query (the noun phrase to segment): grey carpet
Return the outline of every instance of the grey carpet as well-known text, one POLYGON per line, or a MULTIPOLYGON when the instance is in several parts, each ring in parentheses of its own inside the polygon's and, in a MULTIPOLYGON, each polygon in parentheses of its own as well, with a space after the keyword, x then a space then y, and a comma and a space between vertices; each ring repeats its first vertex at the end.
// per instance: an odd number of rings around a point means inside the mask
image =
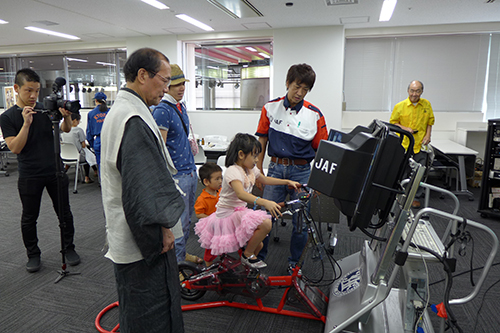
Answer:
MULTIPOLYGON (((31 274, 25 271, 26 255, 22 242, 19 224, 21 207, 17 191, 17 161, 10 159, 8 167, 9 177, 0 176, 0 332, 96 332, 94 322, 97 315, 103 308, 117 300, 111 262, 103 257, 104 233, 104 221, 99 184, 78 184, 78 194, 69 193, 76 226, 75 246, 83 261, 79 266, 67 268, 69 272, 81 273, 80 275, 68 276, 54 284, 61 266, 59 232, 54 211, 49 196, 44 194, 38 225, 39 244, 42 250, 43 267, 39 272, 31 274)), ((324 325, 317 321, 231 308, 210 309, 184 312, 185 332, 323 332, 324 325)), ((479 295, 472 302, 452 307, 464 332, 473 332, 474 323, 479 316, 476 332, 500 332, 500 317, 495 314, 500 306, 500 283, 484 294, 485 290, 499 279, 499 269, 496 265, 491 271, 479 295), (478 309, 484 303, 478 315, 478 309)), ((269 266, 266 275, 282 275, 286 272, 291 223, 287 222, 286 226, 277 225, 279 242, 270 241, 270 253, 266 261, 269 266)), ((334 255, 338 259, 358 251, 366 237, 360 231, 350 232, 343 217, 338 227, 339 242, 334 255)), ((476 201, 469 201, 463 196, 459 197, 461 205, 461 214, 470 219, 486 224, 498 233, 500 226, 499 220, 481 218, 477 212, 479 189, 473 189, 476 201)), ((475 240, 474 266, 482 266, 489 241, 485 234, 471 229, 475 240)), ((469 275, 462 275, 453 279, 452 297, 464 296, 470 288, 469 275)), ((222 296, 208 292, 199 302, 224 299, 231 299, 254 304, 252 300, 228 295, 222 296)), ((432 206, 451 212, 451 199, 441 199, 434 193, 431 198, 432 206)), ((118 310, 113 309, 101 321, 104 328, 111 330, 117 323, 118 310)), ((329 198, 322 198, 321 218, 325 222, 332 220, 331 202, 329 198)), ((282 296, 282 290, 273 290, 263 299, 264 305, 275 306, 282 296)), ((431 286, 431 302, 440 303, 443 293, 443 282, 431 286)), ((187 251, 199 256, 203 256, 203 251, 198 245, 196 237, 192 232, 187 251)), ((445 276, 438 264, 432 264, 430 272, 430 282, 438 281, 445 276)), ((457 273, 467 271, 472 250, 469 246, 466 257, 459 259, 457 273)), ((304 267, 305 274, 317 274, 317 266, 304 267)), ((436 330, 439 322, 435 315, 430 314, 436 330)), ((74 178, 74 168, 68 172, 71 182, 74 178)), ((322 224, 322 229, 327 237, 326 224, 322 224)), ((435 179, 435 183, 440 185, 441 180, 435 179)), ((182 304, 191 304, 187 300, 182 304)), ((476 271, 476 282, 479 275, 476 271)), ((313 214, 317 209, 313 206, 313 214)))

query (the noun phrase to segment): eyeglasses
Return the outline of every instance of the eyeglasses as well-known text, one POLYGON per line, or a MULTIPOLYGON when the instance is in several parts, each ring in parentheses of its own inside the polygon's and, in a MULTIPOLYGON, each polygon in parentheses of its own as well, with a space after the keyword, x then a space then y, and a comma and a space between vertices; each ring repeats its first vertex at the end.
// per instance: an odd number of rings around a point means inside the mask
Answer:
POLYGON ((156 73, 154 72, 149 72, 154 75, 153 77, 157 75, 158 75, 163 82, 166 86, 170 85, 171 79, 171 77, 165 77, 161 75, 157 72, 156 73))
POLYGON ((411 89, 410 88, 409 93, 414 94, 412 93, 421 94, 423 91, 421 89, 415 90, 411 89))

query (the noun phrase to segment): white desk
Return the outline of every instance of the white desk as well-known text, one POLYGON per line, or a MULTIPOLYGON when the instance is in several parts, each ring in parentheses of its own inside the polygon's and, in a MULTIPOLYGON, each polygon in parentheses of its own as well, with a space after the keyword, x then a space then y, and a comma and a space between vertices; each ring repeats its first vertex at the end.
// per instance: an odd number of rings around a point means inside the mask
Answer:
POLYGON ((212 162, 217 163, 217 160, 219 156, 225 155, 229 144, 213 143, 209 142, 208 144, 201 145, 202 148, 206 157, 206 161, 208 162, 212 162))
POLYGON ((478 153, 477 157, 483 158, 485 149, 487 133, 487 122, 457 122, 457 126, 455 134, 455 141, 460 144, 477 151, 478 153))
POLYGON ((465 156, 475 156, 479 153, 456 142, 449 140, 433 140, 431 143, 432 147, 439 151, 445 155, 452 155, 457 157, 459 164, 459 172, 460 190, 454 194, 465 194, 469 195, 469 200, 473 200, 473 196, 471 192, 467 190, 466 172, 465 165, 465 156))

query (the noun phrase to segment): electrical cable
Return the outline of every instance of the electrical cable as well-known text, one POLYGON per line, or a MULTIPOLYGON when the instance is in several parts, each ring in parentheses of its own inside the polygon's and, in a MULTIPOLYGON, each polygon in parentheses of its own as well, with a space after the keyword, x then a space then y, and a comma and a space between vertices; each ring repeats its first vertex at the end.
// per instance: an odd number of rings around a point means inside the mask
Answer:
POLYGON ((322 244, 324 247, 324 242, 321 230, 318 227, 316 221, 313 219, 311 214, 305 209, 303 209, 302 212, 304 216, 311 224, 316 232, 318 238, 319 244, 314 244, 318 249, 318 252, 325 254, 329 261, 334 273, 334 277, 331 279, 323 280, 324 276, 324 262, 325 261, 321 260, 322 264, 322 276, 317 280, 312 279, 308 277, 308 281, 309 281, 316 286, 326 286, 330 285, 342 276, 342 268, 338 263, 328 251, 321 251, 321 248, 318 248, 322 244), (336 271, 335 266, 340 270, 338 276, 336 271), (320 284, 321 281, 325 281, 325 284, 320 284))
MULTIPOLYGON (((419 246, 418 248, 427 252, 434 256, 443 264, 444 270, 448 277, 447 284, 446 283, 444 298, 443 303, 445 307, 448 316, 448 320, 450 323, 450 327, 454 332, 454 328, 457 328, 460 333, 464 333, 458 324, 453 311, 450 307, 449 303, 450 295, 452 284, 453 277, 449 266, 446 260, 446 251, 444 256, 441 256, 437 253, 430 249, 423 246, 419 246)), ((410 243, 410 246, 417 247, 414 243, 410 243)))
POLYGON ((376 236, 370 233, 364 228, 357 228, 360 230, 366 235, 373 239, 378 241, 385 242, 387 241, 387 238, 384 238, 376 236))
MULTIPOLYGON (((425 283, 426 281, 426 289, 427 299, 425 300, 425 304, 420 315, 418 316, 414 326, 414 332, 417 333, 418 326, 421 321, 423 321, 423 318, 424 310, 429 306, 430 298, 429 275, 428 267, 422 252, 419 246, 415 244, 417 249, 424 264, 426 276, 425 283)), ((414 287, 415 291, 420 298, 422 298, 418 293, 414 287)))
POLYGON ((332 279, 324 280, 325 272, 324 260, 321 260, 321 275, 319 279, 314 279, 303 276, 301 277, 313 286, 328 286, 330 285, 342 276, 342 269, 341 267, 331 254, 324 250, 324 244, 322 232, 311 214, 307 209, 307 206, 312 196, 311 190, 309 190, 309 195, 292 201, 287 204, 288 208, 287 211, 292 214, 299 213, 309 224, 311 229, 310 233, 318 237, 314 238, 312 243, 321 259, 324 253, 328 259, 333 270, 334 275, 332 279), (334 266, 338 266, 339 274, 338 275, 334 266), (326 283, 321 284, 322 281, 326 283))
MULTIPOLYGON (((480 266, 482 267, 478 267, 461 272, 454 275, 453 276, 454 278, 471 272, 472 271, 474 271, 479 270, 484 268, 484 266, 480 266)), ((431 286, 435 284, 441 283, 442 282, 446 280, 444 279, 440 279, 442 280, 438 280, 429 284, 431 286)), ((491 267, 495 266, 500 265, 500 262, 499 262, 492 264, 491 267)))
POLYGON ((486 289, 483 295, 483 297, 481 301, 481 304, 477 312, 477 315, 473 326, 474 328, 474 329, 473 333, 476 331, 478 321, 480 314, 481 311, 484 304, 484 301, 489 290, 493 287, 498 283, 500 282, 500 279, 499 279, 486 289))

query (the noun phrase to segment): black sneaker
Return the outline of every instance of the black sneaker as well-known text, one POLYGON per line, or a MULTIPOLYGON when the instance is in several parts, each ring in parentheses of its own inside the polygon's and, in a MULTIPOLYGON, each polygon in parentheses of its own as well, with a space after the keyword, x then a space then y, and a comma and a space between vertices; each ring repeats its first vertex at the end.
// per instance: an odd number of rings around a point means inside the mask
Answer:
POLYGON ((254 255, 252 255, 249 257, 247 258, 242 252, 241 258, 241 262, 245 265, 249 266, 249 267, 257 269, 261 269, 267 267, 267 264, 263 261, 259 259, 254 255))
MULTIPOLYGON (((294 268, 295 270, 295 265, 289 264, 288 267, 287 271, 288 275, 292 275, 294 268)), ((299 267, 298 275, 302 276, 300 275, 302 275, 302 271, 299 267)))
POLYGON ((38 257, 30 257, 26 265, 26 270, 31 273, 39 271, 41 267, 41 259, 38 255, 38 257))
POLYGON ((68 250, 65 255, 66 263, 71 266, 75 266, 79 264, 80 262, 80 257, 76 252, 76 251, 72 249, 73 250, 68 250))

